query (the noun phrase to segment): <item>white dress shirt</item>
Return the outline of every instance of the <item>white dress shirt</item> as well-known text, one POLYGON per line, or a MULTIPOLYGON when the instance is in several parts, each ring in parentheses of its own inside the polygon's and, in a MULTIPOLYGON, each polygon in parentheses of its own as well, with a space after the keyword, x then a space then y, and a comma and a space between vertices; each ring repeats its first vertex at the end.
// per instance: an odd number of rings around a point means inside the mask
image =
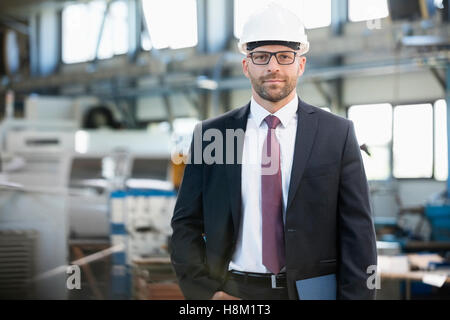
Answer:
MULTIPOLYGON (((241 179, 242 209, 241 226, 239 232, 235 251, 229 265, 229 269, 248 272, 271 273, 262 263, 262 219, 261 196, 261 158, 264 142, 266 138, 268 127, 264 118, 271 113, 259 105, 252 97, 250 105, 250 112, 247 121, 243 150, 241 179)), ((280 158, 283 200, 283 218, 284 222, 294 151, 297 123, 298 98, 296 94, 291 101, 272 115, 279 117, 281 123, 274 131, 280 145, 280 158)))

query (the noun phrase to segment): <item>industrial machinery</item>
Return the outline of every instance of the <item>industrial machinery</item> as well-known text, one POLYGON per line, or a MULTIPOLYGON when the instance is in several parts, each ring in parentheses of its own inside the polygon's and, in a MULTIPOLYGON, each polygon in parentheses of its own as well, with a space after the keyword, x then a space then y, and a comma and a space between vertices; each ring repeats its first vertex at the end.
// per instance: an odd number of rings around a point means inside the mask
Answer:
POLYGON ((0 232, 2 240, 0 266, 1 273, 0 282, 0 295, 5 298, 15 297, 25 298, 65 299, 67 295, 65 267, 68 263, 68 239, 67 192, 66 187, 70 160, 65 148, 70 148, 70 124, 47 124, 13 120, 5 120, 0 128, 3 133, 1 156, 2 170, 0 174, 0 232))
MULTIPOLYGON (((70 105, 65 99, 48 97, 33 97, 27 102, 25 119, 6 118, 0 125, 0 236, 2 240, 0 251, 14 254, 2 255, 0 261, 0 270, 6 272, 6 277, 0 276, 0 296, 9 298, 13 291, 8 276, 14 271, 7 268, 15 257, 14 243, 23 243, 29 268, 20 275, 20 283, 16 284, 18 295, 23 297, 57 299, 66 299, 68 295, 66 269, 71 264, 69 247, 72 242, 102 241, 111 246, 111 194, 115 191, 140 190, 144 192, 151 190, 166 190, 174 199, 175 192, 171 177, 171 154, 177 143, 190 140, 191 131, 184 126, 182 134, 176 134, 165 126, 151 130, 79 130, 80 118, 70 112, 70 105), (68 112, 51 111, 60 107, 68 112), (41 114, 48 114, 46 119, 41 118, 41 114)), ((133 253, 147 255, 165 253, 154 249, 166 247, 170 231, 167 226, 172 214, 173 199, 167 204, 158 203, 152 200, 153 222, 160 221, 148 226, 146 215, 129 215, 135 223, 128 230, 134 241, 128 243, 133 253), (155 235, 155 225, 165 225, 163 233, 161 237, 155 235)), ((187 127, 193 129, 196 120, 187 120, 187 127)), ((137 209, 148 207, 148 202, 145 206, 138 205, 137 209)), ((91 99, 84 99, 91 104, 91 99)))

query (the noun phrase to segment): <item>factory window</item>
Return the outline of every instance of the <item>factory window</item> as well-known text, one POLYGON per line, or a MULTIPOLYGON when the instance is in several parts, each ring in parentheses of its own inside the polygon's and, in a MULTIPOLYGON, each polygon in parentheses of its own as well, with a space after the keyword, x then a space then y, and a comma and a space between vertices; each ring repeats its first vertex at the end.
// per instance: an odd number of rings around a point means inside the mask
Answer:
POLYGON ((435 138, 434 143, 434 176, 436 180, 444 181, 447 180, 448 172, 448 157, 447 134, 447 122, 446 124, 447 116, 447 108, 445 100, 442 99, 435 102, 434 107, 434 124, 435 122, 434 131, 435 138))
POLYGON ((363 21, 383 18, 389 15, 388 5, 387 0, 348 0, 348 12, 349 20, 354 22, 359 21, 363 21))
POLYGON ((144 17, 149 34, 145 31, 142 38, 142 46, 144 50, 149 50, 153 47, 157 49, 165 48, 169 47, 173 49, 196 46, 197 42, 197 5, 196 0, 143 0, 142 3, 144 17))
POLYGON ((362 156, 367 177, 370 180, 384 180, 389 178, 390 174, 390 146, 392 139, 392 106, 389 104, 373 104, 369 105, 357 105, 351 106, 348 110, 348 118, 353 121, 357 138, 359 145, 366 144, 369 155, 365 151, 361 151, 362 156))
POLYGON ((109 58, 114 55, 125 54, 128 50, 128 7, 126 1, 116 1, 111 3, 109 11, 106 19, 103 33, 99 49, 98 56, 101 59, 109 58))
MULTIPOLYGON (((89 61, 94 59, 97 44, 101 29, 103 18, 108 6, 104 1, 91 1, 93 2, 69 5, 65 7, 62 13, 62 59, 64 63, 73 63, 89 61)), ((98 52, 98 58, 103 59, 112 57, 113 55, 126 53, 128 49, 128 37, 127 20, 128 8, 125 1, 115 1, 110 4, 106 17, 98 52)))
MULTIPOLYGON (((309 29, 328 26, 331 22, 331 0, 278 0, 277 2, 289 9, 298 14, 300 18, 304 21, 305 27, 309 29)), ((248 17, 257 10, 267 5, 275 0, 234 0, 234 34, 238 39, 242 31, 243 25, 248 17)))
POLYGON ((419 104, 417 105, 407 105, 395 106, 394 111, 393 142, 393 175, 397 178, 432 178, 433 156, 433 110, 431 104, 419 104))

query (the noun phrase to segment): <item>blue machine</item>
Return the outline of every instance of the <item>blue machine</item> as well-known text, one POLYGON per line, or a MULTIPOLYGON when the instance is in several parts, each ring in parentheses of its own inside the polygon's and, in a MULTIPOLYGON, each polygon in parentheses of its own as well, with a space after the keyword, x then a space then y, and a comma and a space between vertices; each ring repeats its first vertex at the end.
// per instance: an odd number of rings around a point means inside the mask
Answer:
MULTIPOLYGON (((176 198, 176 194, 174 190, 145 189, 128 189, 115 191, 110 194, 109 210, 110 232, 111 243, 114 248, 121 248, 112 254, 111 285, 111 299, 128 299, 132 298, 132 258, 142 252, 138 251, 143 247, 137 247, 135 242, 141 239, 141 243, 146 251, 159 246, 158 238, 155 238, 155 234, 151 237, 140 237, 149 233, 147 229, 153 229, 146 225, 136 225, 140 217, 138 207, 130 206, 130 203, 136 204, 138 198, 143 199, 152 199, 152 218, 159 213, 167 216, 165 220, 170 220, 173 205, 176 198), (161 198, 168 199, 163 202, 163 206, 158 206, 156 201, 161 198)), ((164 230, 157 230, 156 233, 160 234, 164 230)), ((150 211, 141 212, 148 215, 150 211)))
POLYGON ((431 236, 433 241, 445 241, 450 242, 450 204, 448 200, 443 203, 428 203, 425 209, 425 213, 427 217, 430 222, 432 228, 432 232, 431 236))

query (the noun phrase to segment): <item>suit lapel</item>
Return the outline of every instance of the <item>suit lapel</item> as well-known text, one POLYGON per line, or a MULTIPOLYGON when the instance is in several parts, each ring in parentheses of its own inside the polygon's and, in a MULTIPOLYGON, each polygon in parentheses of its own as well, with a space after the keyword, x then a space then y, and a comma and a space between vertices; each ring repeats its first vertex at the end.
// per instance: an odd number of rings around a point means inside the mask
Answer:
MULTIPOLYGON (((242 182, 241 177, 242 167, 243 141, 240 143, 233 143, 234 149, 234 160, 232 164, 226 164, 226 170, 228 183, 229 187, 231 206, 234 229, 234 240, 237 240, 238 231, 240 226, 241 214, 241 188, 242 182)), ((250 108, 250 102, 247 105, 239 109, 234 115, 234 116, 227 119, 226 128, 235 130, 242 129, 245 133, 247 122, 247 120, 250 108)))
POLYGON ((298 188, 311 152, 315 137, 318 125, 318 117, 313 108, 299 99, 299 103, 297 112, 298 120, 293 160, 290 183, 289 187, 287 204, 286 209, 286 213, 292 204, 293 198, 298 188))

